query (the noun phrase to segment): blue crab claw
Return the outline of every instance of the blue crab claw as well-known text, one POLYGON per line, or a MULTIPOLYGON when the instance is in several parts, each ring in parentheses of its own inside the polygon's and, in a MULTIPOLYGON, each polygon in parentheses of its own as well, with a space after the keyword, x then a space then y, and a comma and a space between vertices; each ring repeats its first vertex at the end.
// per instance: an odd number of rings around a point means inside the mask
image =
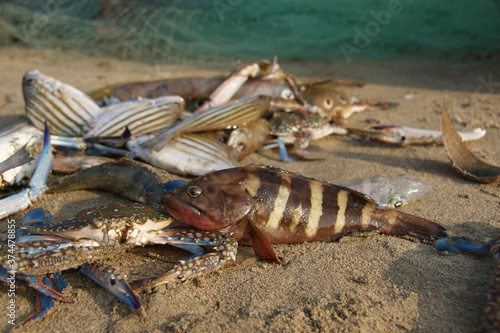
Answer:
POLYGON ((185 260, 181 260, 165 273, 161 276, 132 281, 131 283, 134 287, 134 290, 138 290, 170 283, 177 281, 184 281, 207 273, 221 268, 234 263, 237 251, 237 242, 235 238, 219 235, 219 238, 212 238, 212 240, 198 241, 204 234, 208 236, 210 232, 195 230, 187 230, 179 233, 178 236, 184 235, 186 237, 178 237, 177 241, 173 239, 169 239, 168 244, 190 251, 195 254, 185 260), (214 246, 210 251, 197 247, 207 245, 214 246))
POLYGON ((280 157, 283 161, 288 162, 290 162, 296 160, 296 158, 290 157, 289 156, 285 145, 282 138, 278 136, 277 141, 279 147, 280 157))
MULTIPOLYGON (((25 284, 34 289, 38 292, 44 295, 53 299, 65 302, 72 302, 65 297, 60 293, 64 288, 58 291, 57 285, 53 284, 51 279, 45 280, 46 277, 30 275, 18 274, 17 278, 25 283, 25 284)), ((58 281, 58 286, 62 287, 63 283, 58 281)), ((58 278, 61 280, 63 278, 58 278)))
POLYGON ((44 143, 40 158, 34 173, 29 184, 29 187, 16 194, 1 200, 0 201, 0 219, 11 215, 27 208, 31 206, 33 202, 39 199, 44 193, 47 190, 46 181, 51 169, 53 160, 52 147, 50 141, 50 134, 47 125, 45 125, 44 138, 44 143))
POLYGON ((93 264, 85 264, 81 266, 80 271, 114 295, 123 302, 135 309, 139 309, 141 312, 141 305, 135 293, 125 279, 119 276, 114 274, 111 267, 105 265, 93 264))
POLYGON ((32 210, 25 215, 22 222, 23 226, 28 228, 31 227, 46 227, 49 222, 50 224, 51 218, 51 216, 49 212, 41 208, 37 208, 37 209, 32 210))
MULTIPOLYGON (((41 292, 37 290, 37 312, 27 318, 18 325, 22 326, 30 321, 41 317, 46 314, 49 309, 53 307, 54 303, 54 299, 52 297, 48 296, 41 292)), ((50 277, 46 276, 42 278, 42 283, 45 285, 51 285, 51 288, 60 292, 61 292, 67 287, 67 283, 62 279, 60 272, 59 272, 50 277)))
POLYGON ((439 239, 434 242, 433 245, 438 251, 443 252, 455 253, 460 252, 464 250, 476 252, 486 252, 490 250, 490 246, 483 244, 467 238, 462 237, 458 237, 448 237, 439 239))

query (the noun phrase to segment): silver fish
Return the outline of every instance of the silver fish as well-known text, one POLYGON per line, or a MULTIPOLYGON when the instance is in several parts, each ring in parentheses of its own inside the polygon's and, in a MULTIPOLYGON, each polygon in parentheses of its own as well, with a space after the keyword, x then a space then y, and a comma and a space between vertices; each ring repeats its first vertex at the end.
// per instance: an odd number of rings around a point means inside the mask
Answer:
POLYGON ((171 140, 158 151, 151 149, 144 148, 140 141, 151 139, 152 135, 133 138, 127 143, 127 148, 131 151, 138 157, 154 166, 177 174, 198 176, 213 171, 234 167, 235 157, 232 156, 230 148, 223 143, 217 140, 209 133, 184 133, 171 140))
POLYGON ((69 85, 49 76, 42 74, 37 70, 33 70, 26 73, 23 79, 23 93, 25 101, 25 107, 26 113, 31 122, 39 129, 43 129, 46 120, 52 134, 63 136, 82 136, 90 130, 88 123, 94 117, 101 112, 100 108, 90 97, 79 90, 69 85))

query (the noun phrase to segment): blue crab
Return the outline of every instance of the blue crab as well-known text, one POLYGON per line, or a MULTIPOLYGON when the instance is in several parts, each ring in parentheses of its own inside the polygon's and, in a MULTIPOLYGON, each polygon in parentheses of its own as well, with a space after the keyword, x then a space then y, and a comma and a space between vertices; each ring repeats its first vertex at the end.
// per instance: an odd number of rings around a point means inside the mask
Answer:
MULTIPOLYGON (((57 274, 55 281, 50 276, 62 270, 79 267, 81 271, 134 309, 142 309, 138 298, 124 277, 114 273, 114 269, 104 262, 111 257, 133 247, 151 244, 169 244, 194 253, 188 259, 179 261, 162 276, 139 280, 134 282, 135 289, 141 289, 177 281, 183 281, 231 264, 235 259, 238 244, 234 238, 215 232, 198 231, 182 225, 169 216, 138 203, 118 204, 84 210, 76 216, 51 226, 46 226, 51 218, 49 213, 41 209, 32 210, 24 217, 23 226, 16 234, 16 240, 8 239, 4 240, 0 249, 1 279, 5 281, 10 277, 33 288, 46 297, 63 301, 67 301, 57 287, 59 280, 57 274), (49 276, 38 277, 45 274, 49 276)), ((37 313, 26 320, 38 317, 37 313)))
POLYGON ((476 253, 485 253, 490 252, 495 262, 495 266, 487 302, 483 310, 483 325, 486 332, 498 332, 500 329, 500 237, 484 244, 464 237, 452 236, 454 237, 447 237, 436 240, 433 245, 439 252, 454 253, 465 251, 476 253))

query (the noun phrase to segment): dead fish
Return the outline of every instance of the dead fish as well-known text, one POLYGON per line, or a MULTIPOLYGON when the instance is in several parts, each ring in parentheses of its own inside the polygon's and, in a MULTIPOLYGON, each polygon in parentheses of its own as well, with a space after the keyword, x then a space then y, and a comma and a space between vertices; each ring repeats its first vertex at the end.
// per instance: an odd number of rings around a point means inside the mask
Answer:
POLYGON ((115 97, 122 101, 127 101, 138 97, 147 98, 155 98, 170 95, 174 95, 181 96, 185 101, 198 100, 203 100, 209 97, 212 92, 227 78, 225 77, 216 77, 208 78, 194 77, 192 78, 175 78, 141 82, 119 83, 95 90, 89 93, 89 96, 98 101, 107 98, 115 97))
POLYGON ((171 172, 183 175, 192 175, 196 176, 217 170, 234 167, 236 159, 231 153, 230 147, 216 139, 211 133, 185 133, 173 138, 157 151, 153 149, 144 148, 142 142, 149 140, 152 136, 143 136, 136 139, 131 139, 127 144, 127 148, 135 154, 136 156, 154 166, 171 172))
POLYGON ((23 92, 27 117, 38 129, 42 130, 46 120, 52 135, 67 136, 82 136, 90 130, 89 121, 101 112, 100 108, 90 97, 79 90, 69 85, 49 76, 42 74, 37 70, 27 71, 23 79, 23 92))
POLYGON ((233 237, 245 244, 253 244, 254 250, 259 256, 271 260, 280 261, 269 243, 295 243, 337 239, 354 230, 378 230, 383 233, 414 238, 426 243, 446 236, 444 228, 438 224, 429 220, 394 210, 380 208, 371 200, 359 193, 346 188, 299 175, 276 168, 261 166, 247 166, 240 168, 226 169, 199 177, 165 194, 162 200, 166 211, 179 221, 202 230, 216 230, 226 233, 233 233, 233 237))
POLYGON ((443 134, 443 142, 448 156, 454 168, 459 171, 462 175, 477 182, 486 183, 500 182, 500 167, 489 164, 479 159, 463 144, 454 128, 448 113, 446 99, 444 100, 441 122, 441 130, 443 134))
POLYGON ((153 172, 151 167, 135 161, 127 160, 122 160, 112 163, 107 163, 81 170, 73 174, 61 177, 48 179, 48 189, 47 193, 53 193, 80 190, 99 190, 113 193, 122 197, 156 208, 161 206, 160 199, 165 193, 165 183, 179 179, 163 171, 165 175, 162 179, 157 172, 153 172))
POLYGON ((133 136, 143 135, 164 129, 174 124, 178 119, 184 109, 185 103, 182 97, 176 96, 164 96, 154 99, 143 99, 124 102, 101 108, 101 113, 89 121, 89 125, 92 129, 84 136, 89 137, 112 137, 121 135, 127 127, 133 136))
POLYGON ((92 156, 80 154, 78 155, 73 155, 69 156, 61 155, 55 155, 52 167, 53 172, 63 173, 67 174, 76 172, 80 170, 89 168, 100 165, 106 163, 110 163, 116 160, 108 157, 100 156, 92 156))
POLYGON ((172 138, 182 133, 193 132, 200 132, 227 129, 232 128, 249 123, 261 117, 264 113, 268 111, 270 103, 270 97, 259 95, 227 103, 219 107, 209 109, 194 115, 190 118, 180 122, 157 135, 151 140, 143 144, 143 146, 159 150, 172 138))
POLYGON ((257 120, 233 130, 227 140, 227 145, 232 148, 236 155, 238 160, 239 160, 257 150, 265 143, 270 133, 270 123, 265 119, 261 118, 257 120))

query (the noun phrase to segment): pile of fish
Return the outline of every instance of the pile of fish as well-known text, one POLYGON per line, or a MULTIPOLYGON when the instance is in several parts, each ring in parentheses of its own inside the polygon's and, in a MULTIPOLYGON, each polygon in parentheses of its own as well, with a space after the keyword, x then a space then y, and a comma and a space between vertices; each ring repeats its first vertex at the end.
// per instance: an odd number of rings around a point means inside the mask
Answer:
MULTIPOLYGON (((16 236, 18 282, 35 288, 49 308, 53 299, 63 300, 59 270, 77 267, 133 308, 141 309, 135 290, 194 277, 234 262, 238 242, 252 245, 257 255, 269 260, 281 262, 270 244, 337 239, 354 230, 372 230, 429 243, 448 238, 444 228, 432 221, 397 211, 399 207, 424 196, 431 190, 430 186, 407 175, 386 177, 382 176, 332 183, 322 182, 275 168, 260 166, 236 167, 240 160, 257 150, 278 147, 283 160, 292 161, 297 158, 319 159, 307 150, 310 142, 332 134, 349 136, 355 139, 401 145, 443 143, 454 166, 467 177, 483 182, 499 181, 499 169, 481 161, 462 145, 462 140, 475 140, 485 135, 485 131, 478 129, 470 133, 458 133, 454 130, 444 104, 442 119, 442 132, 389 125, 367 129, 349 128, 347 118, 355 112, 395 108, 397 104, 384 102, 370 104, 348 98, 340 87, 363 85, 355 82, 326 81, 306 83, 283 71, 275 60, 245 64, 228 77, 204 78, 184 78, 113 85, 86 94, 67 84, 32 69, 22 78, 27 121, 13 126, 0 133, 0 189, 29 185, 26 189, 0 201, 0 219, 25 209, 46 192, 94 189, 109 191, 140 203, 130 208, 115 205, 81 213, 76 217, 49 228, 50 215, 46 211, 36 210, 27 214, 16 236), (129 282, 98 261, 106 256, 107 248, 126 250, 134 246, 167 243, 188 250, 194 255, 178 263, 162 277, 129 282), (166 183, 134 159, 179 175, 200 176, 187 183, 171 175, 166 183), (48 283, 33 276, 45 273, 57 274, 48 283), (72 174, 48 179, 51 170, 72 174), (294 145, 297 157, 290 157, 285 145, 294 145)), ((5 280, 10 242, 5 242, 0 251, 0 279, 5 280)), ((452 252, 454 244, 443 249, 452 252)))

